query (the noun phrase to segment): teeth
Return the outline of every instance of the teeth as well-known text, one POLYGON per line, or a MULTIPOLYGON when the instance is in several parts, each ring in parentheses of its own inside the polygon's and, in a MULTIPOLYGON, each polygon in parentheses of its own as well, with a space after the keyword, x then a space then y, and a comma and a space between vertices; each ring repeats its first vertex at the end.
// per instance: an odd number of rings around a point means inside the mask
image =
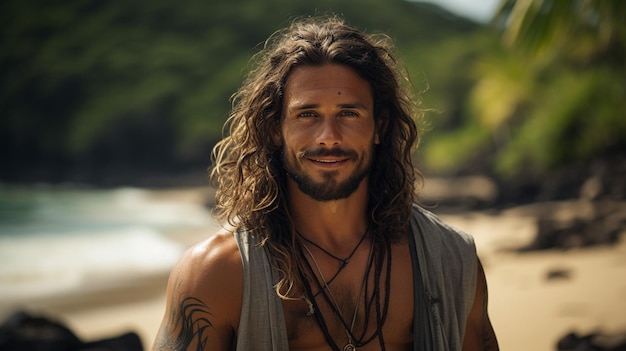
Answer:
POLYGON ((326 163, 334 163, 339 161, 333 160, 316 160, 317 162, 326 163))

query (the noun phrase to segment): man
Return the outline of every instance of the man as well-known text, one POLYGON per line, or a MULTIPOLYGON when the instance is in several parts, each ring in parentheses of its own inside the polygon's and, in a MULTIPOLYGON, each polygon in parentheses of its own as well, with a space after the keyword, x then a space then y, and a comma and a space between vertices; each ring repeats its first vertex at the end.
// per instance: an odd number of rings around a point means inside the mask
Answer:
POLYGON ((498 350, 497 342, 487 312, 487 288, 471 237, 442 223, 438 218, 416 205, 415 185, 422 176, 413 168, 411 152, 419 137, 414 117, 421 115, 401 82, 405 81, 387 39, 364 35, 336 18, 314 18, 297 21, 268 40, 266 48, 257 56, 257 64, 235 96, 227 136, 215 147, 212 177, 217 184, 216 200, 220 218, 233 226, 190 249, 173 270, 168 285, 168 301, 164 319, 153 349, 159 350, 498 350))

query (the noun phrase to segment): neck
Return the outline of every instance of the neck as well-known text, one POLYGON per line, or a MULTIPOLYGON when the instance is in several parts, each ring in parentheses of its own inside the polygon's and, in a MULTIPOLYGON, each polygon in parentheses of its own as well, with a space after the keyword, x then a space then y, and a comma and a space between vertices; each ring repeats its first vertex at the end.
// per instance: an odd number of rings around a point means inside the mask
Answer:
POLYGON ((296 184, 289 180, 288 189, 289 208, 295 228, 304 236, 327 248, 351 246, 355 241, 360 239, 367 228, 369 223, 367 212, 367 178, 361 182, 356 191, 347 198, 325 202, 318 202, 300 191, 296 184))

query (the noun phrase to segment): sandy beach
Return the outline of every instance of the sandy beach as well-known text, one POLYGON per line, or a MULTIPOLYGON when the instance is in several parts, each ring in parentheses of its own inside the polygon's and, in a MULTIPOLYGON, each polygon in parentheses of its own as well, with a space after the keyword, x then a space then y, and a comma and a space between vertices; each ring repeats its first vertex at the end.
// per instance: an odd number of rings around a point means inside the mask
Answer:
MULTIPOLYGON (((570 331, 585 333, 596 331, 614 333, 626 331, 626 241, 622 232, 622 240, 616 245, 582 249, 542 251, 519 253, 514 250, 530 243, 536 234, 536 221, 528 211, 512 209, 498 212, 478 211, 459 214, 440 214, 447 222, 473 235, 476 241, 477 249, 486 271, 490 293, 489 311, 499 340, 501 350, 514 351, 543 351, 556 350, 556 341, 570 331)), ((164 312, 167 274, 160 274, 136 279, 123 285, 86 293, 28 302, 26 309, 64 322, 83 340, 92 340, 117 335, 127 331, 135 331, 140 335, 145 349, 150 349, 164 312)), ((206 229, 168 233, 168 236, 187 247, 215 232, 218 227, 217 223, 208 223, 206 229)), ((175 193, 184 201, 205 201, 202 197, 195 196, 192 191, 175 193)), ((0 305, 2 317, 20 305, 0 305)), ((174 196, 160 193, 160 196, 174 196)))
POLYGON ((556 350, 556 342, 568 332, 584 334, 599 332, 611 334, 626 332, 626 249, 626 243, 622 233, 622 240, 614 246, 566 250, 555 250, 519 253, 510 250, 528 245, 535 236, 536 226, 533 218, 520 215, 513 210, 497 215, 474 213, 463 216, 443 216, 448 222, 469 232, 475 237, 479 255, 484 265, 488 281, 490 300, 489 311, 498 336, 501 350, 515 351, 530 350, 543 351, 556 350))

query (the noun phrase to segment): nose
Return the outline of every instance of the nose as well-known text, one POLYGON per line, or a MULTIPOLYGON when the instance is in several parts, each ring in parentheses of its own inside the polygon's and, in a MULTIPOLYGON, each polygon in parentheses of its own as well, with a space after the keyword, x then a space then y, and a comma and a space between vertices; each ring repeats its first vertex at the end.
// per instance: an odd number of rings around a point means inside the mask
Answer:
POLYGON ((317 139, 317 143, 321 146, 332 147, 340 145, 342 142, 342 138, 339 124, 336 118, 325 118, 320 124, 317 139))

